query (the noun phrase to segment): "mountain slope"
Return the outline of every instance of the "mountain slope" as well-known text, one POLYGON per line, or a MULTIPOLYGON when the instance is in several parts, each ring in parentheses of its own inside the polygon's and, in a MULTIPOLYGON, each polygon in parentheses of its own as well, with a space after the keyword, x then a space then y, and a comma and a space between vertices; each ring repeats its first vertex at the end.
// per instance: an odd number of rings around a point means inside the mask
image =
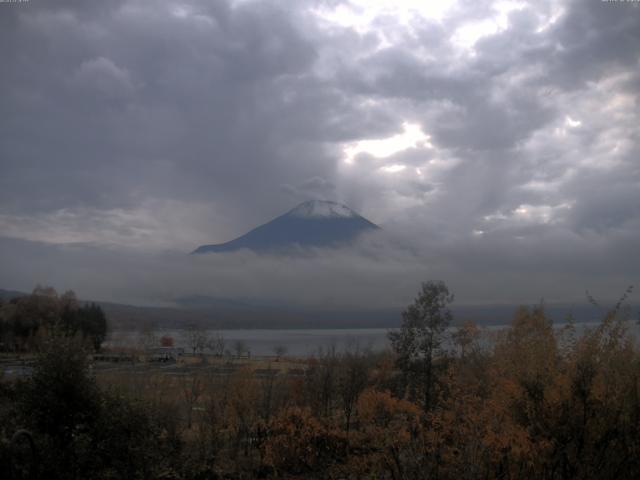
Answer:
POLYGON ((29 295, 26 293, 13 290, 8 290, 0 289, 0 300, 8 301, 14 298, 26 296, 29 295))
POLYGON ((379 227, 345 206, 334 202, 320 201, 316 200, 303 203, 286 213, 265 224, 260 226, 237 238, 226 243, 201 246, 191 253, 196 254, 233 251, 245 248, 256 251, 269 251, 285 249, 294 245, 320 247, 333 246, 349 242, 353 240, 362 233, 379 229, 379 227))

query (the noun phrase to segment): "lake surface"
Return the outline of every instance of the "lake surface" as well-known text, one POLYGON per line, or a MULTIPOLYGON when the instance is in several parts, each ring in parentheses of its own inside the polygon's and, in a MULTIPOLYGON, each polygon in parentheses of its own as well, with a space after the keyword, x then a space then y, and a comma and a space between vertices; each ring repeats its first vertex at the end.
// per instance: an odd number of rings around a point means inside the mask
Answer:
MULTIPOLYGON (((226 351, 235 352, 235 344, 242 341, 252 355, 274 355, 276 347, 284 347, 287 355, 306 356, 318 353, 320 349, 334 348, 338 351, 343 351, 348 348, 370 349, 376 351, 383 350, 388 347, 387 333, 390 329, 373 328, 369 329, 271 329, 215 330, 207 331, 208 335, 212 337, 218 334, 223 335, 226 351)), ((112 332, 107 340, 105 346, 139 346, 145 344, 145 335, 137 332, 112 332)), ((160 330, 153 333, 158 339, 163 336, 173 337, 175 347, 182 347, 188 350, 188 332, 181 330, 160 330)))
MULTIPOLYGON (((359 329, 264 329, 212 330, 206 331, 208 336, 213 337, 219 334, 224 338, 225 349, 235 353, 235 343, 242 342, 251 354, 261 356, 274 355, 276 347, 284 347, 287 355, 300 356, 315 355, 321 350, 333 348, 340 352, 350 348, 369 349, 375 351, 380 351, 390 347, 387 335, 391 329, 379 328, 361 328, 359 329)), ((152 335, 129 331, 117 331, 110 334, 105 346, 139 347, 145 344, 159 345, 159 337, 166 336, 173 338, 175 347, 183 347, 188 352, 188 332, 183 330, 155 330, 152 335)), ((481 327, 484 342, 492 342, 491 338, 497 332, 507 327, 506 325, 481 327)), ((584 329, 597 326, 598 322, 576 323, 576 331, 579 335, 584 329)), ((629 327, 637 338, 640 331, 636 322, 630 322, 629 327)), ((564 324, 558 323, 555 328, 562 328, 564 324)), ((456 327, 451 327, 449 333, 453 332, 456 327)))

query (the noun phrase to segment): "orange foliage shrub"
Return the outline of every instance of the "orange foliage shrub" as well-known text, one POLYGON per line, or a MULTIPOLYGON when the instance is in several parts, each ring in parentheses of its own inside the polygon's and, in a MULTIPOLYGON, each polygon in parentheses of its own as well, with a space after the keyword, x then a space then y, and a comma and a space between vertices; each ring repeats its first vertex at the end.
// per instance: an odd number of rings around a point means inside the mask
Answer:
POLYGON ((346 435, 341 431, 324 425, 312 415, 309 408, 290 407, 283 410, 269 422, 269 434, 268 439, 263 446, 263 457, 266 463, 270 465, 278 472, 293 474, 302 474, 328 468, 331 464, 341 461, 344 456, 346 444, 346 435))

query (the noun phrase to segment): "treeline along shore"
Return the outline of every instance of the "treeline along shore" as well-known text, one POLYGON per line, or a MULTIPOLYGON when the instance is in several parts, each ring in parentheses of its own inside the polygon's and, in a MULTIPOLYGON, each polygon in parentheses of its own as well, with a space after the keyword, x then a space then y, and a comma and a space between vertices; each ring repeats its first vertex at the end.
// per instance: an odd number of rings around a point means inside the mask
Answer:
POLYGON ((131 355, 102 348, 109 320, 99 306, 80 304, 70 292, 59 296, 53 289, 37 288, 32 295, 1 302, 0 315, 4 362, 20 357, 30 362, 29 375, 0 378, 0 472, 3 478, 92 479, 241 479, 245 478, 390 479, 539 479, 640 479, 640 351, 631 331, 635 321, 626 301, 631 289, 589 329, 577 329, 571 320, 557 329, 542 306, 517 308, 509 325, 496 333, 491 342, 484 341, 483 330, 470 321, 455 328, 445 349, 444 336, 455 319, 450 308, 454 299, 444 282, 422 283, 414 302, 402 311, 402 325, 389 334, 389 350, 372 352, 355 344, 340 351, 330 348, 304 358, 288 356, 282 349, 267 357, 251 357, 240 348, 205 350, 197 347, 198 330, 192 331, 194 348, 177 349, 170 338, 157 337, 158 344, 131 355))

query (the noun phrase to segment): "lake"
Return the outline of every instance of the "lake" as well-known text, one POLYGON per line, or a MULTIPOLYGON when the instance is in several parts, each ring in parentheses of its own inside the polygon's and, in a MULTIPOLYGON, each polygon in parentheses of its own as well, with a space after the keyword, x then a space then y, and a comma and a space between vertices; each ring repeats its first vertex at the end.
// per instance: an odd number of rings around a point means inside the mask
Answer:
MULTIPOLYGON (((362 349, 367 348, 377 351, 384 350, 388 345, 387 335, 388 329, 378 328, 369 329, 257 329, 215 330, 207 331, 207 335, 214 336, 219 333, 224 337, 225 349, 235 353, 234 345, 239 341, 243 342, 252 355, 274 355, 275 347, 284 347, 287 355, 304 356, 315 354, 320 350, 335 347, 337 351, 344 351, 347 347, 357 346, 362 349)), ((109 335, 104 347, 115 346, 138 346, 144 344, 145 336, 138 332, 120 332, 116 331, 109 335)), ((158 339, 163 336, 168 336, 174 338, 174 346, 184 348, 188 351, 187 331, 182 330, 160 330, 153 333, 158 339)))
MULTIPOLYGON (((209 336, 222 335, 225 343, 225 349, 235 353, 235 342, 243 342, 252 355, 264 356, 273 355, 276 347, 284 347, 287 355, 300 356, 306 356, 316 354, 321 349, 325 350, 334 347, 339 352, 356 346, 362 349, 370 349, 374 351, 380 351, 389 347, 387 333, 394 329, 376 328, 360 328, 358 329, 246 329, 210 330, 206 332, 209 336)), ((168 336, 174 338, 174 346, 185 348, 188 352, 188 342, 185 330, 158 330, 153 333, 153 338, 136 331, 116 331, 111 333, 104 346, 139 347, 145 343, 145 338, 148 343, 158 345, 160 336, 168 336)), ((486 341, 490 341, 491 334, 503 329, 506 325, 491 326, 481 327, 486 341)), ((576 329, 579 334, 583 329, 596 327, 598 322, 576 323, 576 329)), ((639 333, 637 324, 632 322, 629 326, 636 335, 639 333)), ((558 323, 555 328, 561 328, 564 324, 558 323)), ((454 331, 455 327, 448 330, 454 331)))

